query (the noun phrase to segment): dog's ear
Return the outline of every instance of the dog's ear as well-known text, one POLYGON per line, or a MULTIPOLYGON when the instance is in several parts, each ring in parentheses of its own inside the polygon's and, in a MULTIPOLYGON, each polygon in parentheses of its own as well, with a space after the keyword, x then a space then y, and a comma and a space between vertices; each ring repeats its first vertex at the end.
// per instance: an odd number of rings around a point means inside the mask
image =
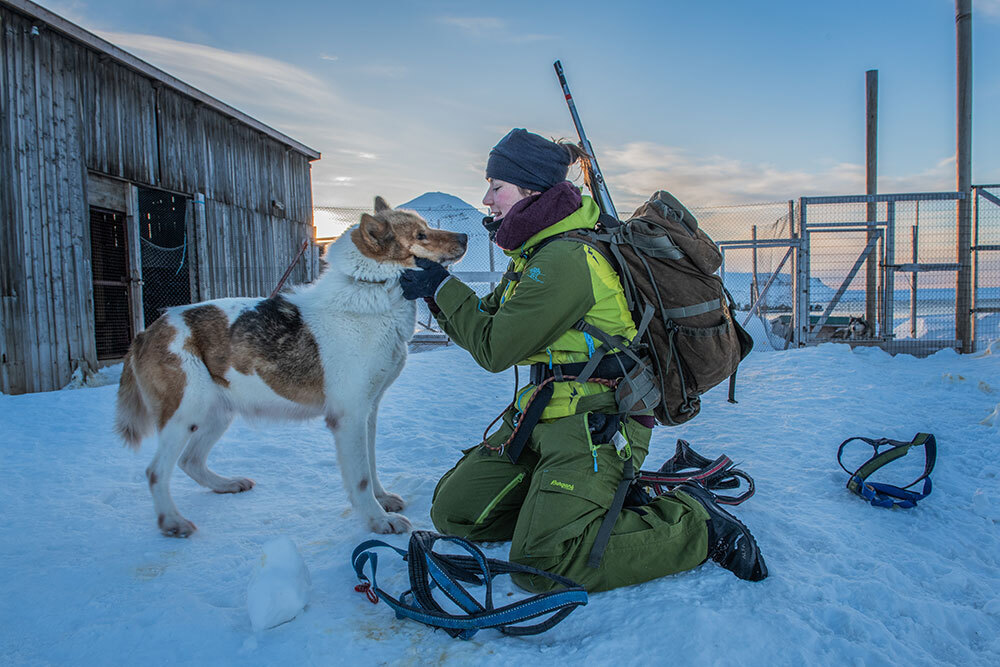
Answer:
POLYGON ((384 199, 380 196, 376 196, 374 202, 374 212, 377 214, 384 211, 391 210, 391 208, 384 199))
POLYGON ((388 221, 381 220, 364 212, 361 217, 360 226, 360 231, 363 239, 373 248, 384 248, 393 240, 394 236, 392 228, 388 221))

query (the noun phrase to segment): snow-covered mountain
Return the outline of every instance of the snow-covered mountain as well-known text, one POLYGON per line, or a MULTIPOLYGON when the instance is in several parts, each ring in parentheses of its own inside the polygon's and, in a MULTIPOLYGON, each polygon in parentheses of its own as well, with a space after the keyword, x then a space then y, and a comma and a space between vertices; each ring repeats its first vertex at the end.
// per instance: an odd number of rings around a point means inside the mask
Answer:
POLYGON ((481 222, 484 215, 483 211, 455 196, 440 192, 427 192, 396 207, 415 211, 427 220, 432 227, 458 231, 470 234, 484 232, 481 222))
MULTIPOLYGON (((503 272, 508 260, 499 249, 493 246, 486 231, 482 225, 484 211, 450 194, 439 192, 428 192, 396 207, 415 211, 427 220, 431 227, 469 234, 468 249, 465 257, 454 267, 457 273, 473 271, 480 272, 494 270, 503 272), (491 253, 493 258, 493 266, 491 270, 491 253)), ((476 291, 485 291, 489 284, 470 284, 476 291)))

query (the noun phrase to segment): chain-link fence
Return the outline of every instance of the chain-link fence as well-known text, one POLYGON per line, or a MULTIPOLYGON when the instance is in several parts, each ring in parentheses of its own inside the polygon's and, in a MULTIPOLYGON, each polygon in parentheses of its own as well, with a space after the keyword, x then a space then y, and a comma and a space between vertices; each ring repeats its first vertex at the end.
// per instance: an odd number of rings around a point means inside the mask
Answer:
MULTIPOLYGON (((807 343, 842 340, 857 345, 869 344, 922 355, 955 345, 956 255, 956 197, 951 193, 925 193, 909 195, 882 195, 869 213, 869 204, 854 197, 811 198, 740 205, 691 207, 702 228, 719 244, 723 252, 722 278, 737 305, 737 315, 754 337, 756 350, 786 349, 796 341, 807 343), (794 315, 797 305, 808 311, 808 323, 796 338, 794 315), (802 201, 805 205, 808 233, 802 238, 802 201), (808 295, 805 305, 796 303, 797 290, 808 295)), ((977 188, 976 221, 976 346, 982 348, 1000 336, 1000 185, 977 188)), ((419 212, 433 226, 469 234, 469 252, 453 270, 481 295, 494 287, 508 260, 491 242, 481 225, 484 210, 461 206, 402 206, 419 212)), ((341 227, 354 224, 371 208, 317 207, 316 224, 322 238, 323 223, 333 221, 341 227)), ((418 331, 437 333, 435 320, 421 303, 418 331)))
POLYGON ((1000 340, 1000 184, 980 186, 974 189, 973 211, 974 221, 973 256, 974 268, 973 272, 974 288, 974 333, 977 349, 985 348, 991 341, 1000 340))
POLYGON ((774 332, 772 322, 788 321, 793 305, 791 248, 783 241, 789 239, 797 216, 797 209, 794 202, 784 201, 740 205, 696 207, 691 209, 703 230, 718 243, 723 255, 723 263, 719 274, 737 306, 737 318, 752 335, 755 350, 785 349, 791 341, 784 336, 784 331, 774 332))
POLYGON ((142 294, 144 326, 148 327, 167 308, 191 303, 190 253, 188 246, 188 217, 190 213, 190 200, 184 197, 155 189, 138 188, 139 229, 143 287, 142 294))

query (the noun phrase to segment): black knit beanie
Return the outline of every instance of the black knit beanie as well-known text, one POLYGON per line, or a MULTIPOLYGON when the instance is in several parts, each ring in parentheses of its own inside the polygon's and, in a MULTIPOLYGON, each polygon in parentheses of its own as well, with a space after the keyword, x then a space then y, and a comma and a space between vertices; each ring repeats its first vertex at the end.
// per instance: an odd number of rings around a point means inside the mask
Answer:
POLYGON ((563 146, 520 128, 516 128, 507 134, 490 152, 486 169, 486 177, 499 179, 530 190, 543 192, 566 179, 571 158, 569 150, 563 146))

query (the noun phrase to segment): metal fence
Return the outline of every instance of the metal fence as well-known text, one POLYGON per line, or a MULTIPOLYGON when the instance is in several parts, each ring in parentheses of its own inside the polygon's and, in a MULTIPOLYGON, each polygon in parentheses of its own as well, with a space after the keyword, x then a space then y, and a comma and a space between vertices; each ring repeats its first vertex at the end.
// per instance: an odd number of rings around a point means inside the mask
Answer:
MULTIPOLYGON (((926 355, 945 347, 956 347, 956 203, 962 196, 957 193, 911 193, 867 196, 821 197, 741 205, 691 208, 701 227, 718 243, 723 253, 722 279, 737 305, 739 319, 753 335, 756 350, 776 350, 831 341, 880 346, 889 351, 926 355)), ((977 350, 1000 338, 1000 185, 977 186, 973 192, 973 330, 977 350)), ((484 212, 477 209, 436 207, 418 211, 433 226, 469 233, 469 252, 454 272, 482 295, 494 287, 505 269, 507 258, 494 246, 479 223, 484 212)), ((354 224, 368 208, 316 207, 320 214, 344 224, 354 224)), ((440 336, 433 317, 421 303, 417 339, 440 336)))
POLYGON ((973 335, 977 349, 982 349, 992 341, 1000 339, 1000 184, 975 186, 973 204, 973 321, 973 335))

